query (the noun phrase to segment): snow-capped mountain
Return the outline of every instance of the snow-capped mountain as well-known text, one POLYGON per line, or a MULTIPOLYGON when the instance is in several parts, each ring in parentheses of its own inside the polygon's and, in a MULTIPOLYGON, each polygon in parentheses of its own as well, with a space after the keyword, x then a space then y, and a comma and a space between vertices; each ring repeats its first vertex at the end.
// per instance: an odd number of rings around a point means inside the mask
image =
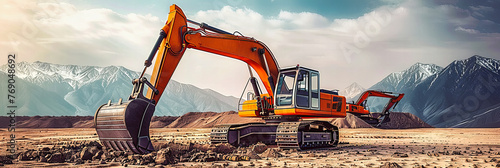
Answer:
POLYGON ((413 92, 413 96, 410 98, 415 110, 415 114, 428 123, 437 127, 500 127, 500 121, 498 118, 500 111, 497 107, 500 107, 500 61, 494 59, 482 57, 476 55, 464 60, 458 60, 451 63, 440 72, 427 78, 418 85, 413 92), (495 120, 488 120, 493 117, 495 120))
POLYGON ((369 88, 372 90, 382 90, 392 92, 402 92, 406 90, 410 90, 412 89, 421 82, 427 78, 441 71, 443 68, 434 64, 430 64, 416 63, 409 68, 405 70, 398 72, 392 73, 382 80, 376 84, 369 88))
MULTIPOLYGON (((431 64, 424 64, 418 63, 403 71, 390 74, 380 82, 370 87, 370 89, 388 91, 398 93, 405 93, 404 97, 393 111, 400 111, 412 113, 431 125, 435 127, 500 127, 500 92, 500 61, 475 55, 465 60, 458 60, 453 62, 444 68, 431 64)), ((383 108, 386 102, 378 101, 368 102, 371 110, 383 108)))
MULTIPOLYGON (((407 69, 400 72, 393 73, 368 89, 387 91, 406 94, 393 111, 410 112, 435 127, 500 127, 500 73, 500 61, 479 56, 473 56, 467 59, 454 61, 444 68, 431 64, 416 63, 407 69)), ((122 67, 113 66, 105 67, 62 65, 38 62, 32 63, 18 63, 16 71, 16 103, 19 108, 16 115, 93 115, 98 106, 105 103, 110 99, 115 102, 120 98, 126 99, 131 91, 131 80, 140 74, 122 67)), ((236 110, 238 99, 230 96, 225 96, 208 89, 200 89, 192 85, 182 84, 172 80, 169 84, 157 107, 155 114, 176 116, 195 111, 223 111, 236 110)), ((355 83, 348 87, 339 94, 355 100, 355 95, 359 95, 365 89, 355 83)), ((370 111, 380 111, 387 103, 382 99, 369 99, 370 111)), ((7 76, 5 72, 7 68, 4 64, 0 69, 0 81, 7 81, 7 76)), ((0 106, 7 107, 6 100, 0 102, 0 106)), ((6 83, 0 83, 0 87, 6 88, 6 83)), ((6 96, 5 90, 0 90, 6 96)))
MULTIPOLYGON (((7 89, 2 89, 0 92, 3 95, 0 102, 0 106, 3 108, 13 105, 17 106, 16 111, 16 115, 19 116, 24 115, 28 116, 41 115, 49 115, 54 116, 67 115, 76 111, 75 107, 65 101, 63 96, 61 96, 54 92, 49 91, 37 85, 14 76, 15 84, 15 92, 13 96, 15 96, 13 104, 8 103, 7 98, 7 89)), ((0 70, 0 88, 7 88, 7 82, 8 78, 7 74, 0 70)))
MULTIPOLYGON (((379 82, 369 88, 369 90, 377 90, 390 92, 397 93, 404 93, 405 95, 398 105, 396 107, 394 111, 398 111, 409 112, 415 111, 412 106, 412 105, 408 103, 409 101, 408 97, 410 97, 415 87, 428 77, 440 72, 443 68, 439 66, 431 64, 416 63, 407 69, 399 72, 392 73, 379 82)), ((384 108, 388 101, 388 98, 369 98, 368 103, 371 110, 379 112, 384 108)))
MULTIPOLYGON (((36 88, 39 92, 50 93, 59 98, 46 98, 40 97, 39 102, 34 102, 30 101, 27 105, 34 106, 41 106, 38 104, 43 104, 50 107, 55 102, 47 103, 48 99, 58 99, 59 105, 63 104, 72 107, 64 110, 58 109, 45 109, 45 111, 53 111, 55 115, 93 115, 98 106, 105 103, 109 100, 116 101, 120 98, 127 99, 131 92, 132 86, 131 81, 139 76, 140 72, 135 72, 120 66, 99 67, 93 66, 62 65, 40 62, 28 63, 22 62, 17 64, 16 71, 16 76, 20 78, 28 84, 27 88, 36 88)), ((236 110, 238 99, 234 97, 222 95, 214 91, 207 89, 201 89, 191 85, 183 84, 171 80, 158 104, 155 115, 164 115, 179 116, 188 112, 199 111, 213 111, 218 112, 236 110)), ((36 112, 31 109, 29 110, 21 110, 17 115, 46 115, 42 112, 36 112)), ((0 71, 6 72, 7 66, 0 66, 0 71)), ((35 99, 29 93, 25 96, 35 99)))
POLYGON ((366 89, 362 87, 362 86, 355 82, 353 83, 344 89, 340 91, 339 90, 339 95, 345 96, 347 101, 349 102, 354 101, 356 101, 356 99, 353 99, 366 90, 366 89))

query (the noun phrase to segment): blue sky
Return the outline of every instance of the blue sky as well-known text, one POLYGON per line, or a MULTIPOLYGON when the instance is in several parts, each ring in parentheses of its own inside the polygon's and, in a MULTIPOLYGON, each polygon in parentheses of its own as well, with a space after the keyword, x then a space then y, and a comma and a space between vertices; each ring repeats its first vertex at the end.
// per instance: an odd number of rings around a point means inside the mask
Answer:
MULTIPOLYGON (((403 70, 418 62, 436 64, 443 67, 458 59, 465 59, 475 54, 500 60, 500 1, 487 0, 483 1, 451 0, 417 1, 393 0, 336 0, 314 1, 284 0, 209 0, 147 1, 49 0, 6 0, 0 7, 0 22, 5 23, 0 29, 0 53, 17 53, 20 61, 39 61, 62 64, 106 66, 113 65, 123 66, 139 72, 142 68, 142 63, 149 53, 168 14, 169 6, 174 3, 180 6, 189 18, 200 22, 204 22, 230 32, 237 31, 266 43, 273 52, 281 67, 292 66, 298 64, 319 70, 322 75, 321 84, 324 89, 342 89, 355 82, 366 88, 371 86, 391 73, 403 70)), ((215 90, 226 95, 239 96, 248 76, 246 65, 242 62, 194 50, 188 50, 173 77, 177 81, 215 90)), ((5 64, 7 60, 1 59, 0 64, 5 64)))
POLYGON ((332 19, 339 18, 356 18, 380 6, 392 4, 394 3, 374 0, 317 0, 313 1, 295 0, 211 0, 182 0, 166 1, 152 0, 136 1, 132 0, 120 1, 108 1, 92 0, 88 1, 74 0, 61 1, 71 3, 79 6, 81 9, 102 8, 108 8, 120 13, 150 13, 156 16, 166 16, 169 11, 168 7, 172 4, 176 4, 182 7, 186 14, 192 14, 201 10, 218 10, 225 6, 230 6, 238 8, 248 8, 266 16, 276 16, 281 10, 293 12, 308 12, 317 13, 321 15, 332 19))

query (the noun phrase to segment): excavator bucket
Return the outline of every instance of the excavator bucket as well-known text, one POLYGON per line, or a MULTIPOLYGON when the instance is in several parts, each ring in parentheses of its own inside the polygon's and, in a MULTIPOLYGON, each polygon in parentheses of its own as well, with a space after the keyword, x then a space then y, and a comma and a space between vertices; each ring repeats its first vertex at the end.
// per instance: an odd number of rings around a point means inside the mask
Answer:
POLYGON ((183 53, 185 48, 181 45, 182 33, 178 34, 178 30, 187 30, 185 16, 180 8, 175 5, 171 5, 167 24, 161 29, 160 34, 148 58, 145 62, 145 66, 143 71, 139 78, 132 81, 133 86, 132 93, 127 102, 119 102, 115 104, 109 102, 103 105, 96 111, 94 119, 95 126, 100 142, 105 146, 114 150, 131 152, 139 154, 151 153, 154 149, 150 139, 149 132, 150 122, 155 109, 155 105, 170 79, 170 75, 160 75, 166 71, 171 70, 171 75, 183 53), (161 57, 157 59, 152 76, 152 80, 155 85, 151 84, 144 76, 145 71, 151 64, 154 57, 157 53, 161 57), (144 95, 145 85, 149 86, 147 98, 144 95), (167 63, 169 68, 163 69, 160 64, 167 63), (170 53, 175 49, 176 57, 170 53))
POLYGON ((150 139, 149 130, 150 122, 155 109, 155 105, 146 99, 138 98, 123 102, 119 101, 118 103, 112 105, 111 101, 99 107, 94 116, 94 123, 100 142, 106 147, 118 151, 131 151, 140 154, 151 153, 154 149, 150 139))

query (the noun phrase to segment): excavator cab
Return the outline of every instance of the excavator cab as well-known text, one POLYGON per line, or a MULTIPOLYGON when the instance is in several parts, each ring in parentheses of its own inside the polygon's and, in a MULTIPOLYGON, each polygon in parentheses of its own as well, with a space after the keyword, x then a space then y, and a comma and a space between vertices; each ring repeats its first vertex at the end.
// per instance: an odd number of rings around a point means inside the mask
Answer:
MULTIPOLYGON (((280 70, 274 91, 274 96, 270 103, 273 103, 273 108, 268 108, 273 111, 268 114, 276 115, 287 118, 308 117, 324 117, 331 118, 346 117, 346 98, 337 94, 339 92, 322 89, 320 89, 320 79, 318 71, 297 65, 296 67, 285 68, 280 70)), ((258 115, 261 108, 262 109, 266 110, 262 104, 267 104, 254 100, 247 100, 242 105, 242 110, 239 110, 239 117, 266 117, 266 115, 258 115)))
POLYGON ((339 96, 338 92, 322 89, 320 89, 320 79, 319 72, 315 70, 298 66, 294 67, 281 69, 278 78, 277 84, 275 88, 274 111, 275 115, 290 116, 315 117, 329 117, 327 118, 346 117, 345 110, 346 101, 344 96, 339 96))
POLYGON ((275 104, 277 109, 284 108, 297 108, 304 109, 319 110, 320 106, 319 72, 308 68, 297 66, 298 67, 287 68, 281 70, 279 76, 278 83, 276 87, 275 100, 275 104))

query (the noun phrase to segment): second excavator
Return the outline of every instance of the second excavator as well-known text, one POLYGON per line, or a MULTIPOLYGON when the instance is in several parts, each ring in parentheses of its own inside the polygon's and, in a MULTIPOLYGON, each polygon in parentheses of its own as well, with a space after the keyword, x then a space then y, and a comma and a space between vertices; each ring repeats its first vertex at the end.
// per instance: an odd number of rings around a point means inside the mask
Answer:
POLYGON ((390 121, 390 109, 395 108, 404 95, 403 93, 396 93, 380 91, 372 90, 367 90, 361 94, 356 102, 351 103, 347 103, 346 108, 347 112, 357 116, 358 118, 362 119, 369 124, 375 127, 380 127, 384 123, 390 121), (377 117, 372 116, 372 113, 368 110, 368 106, 367 101, 369 97, 373 97, 388 98, 389 100, 381 112, 377 117))
MULTIPOLYGON (((253 38, 244 36, 237 32, 231 33, 211 26, 204 23, 200 23, 187 19, 182 10, 176 5, 172 4, 166 25, 160 30, 160 35, 149 56, 145 63, 145 67, 140 77, 132 82, 133 86, 132 93, 126 101, 120 99, 117 103, 109 102, 99 107, 95 114, 94 121, 97 133, 102 144, 115 150, 126 151, 142 154, 152 152, 154 149, 149 136, 149 125, 158 101, 163 93, 186 49, 195 49, 243 61, 248 65, 250 76, 249 82, 253 91, 247 100, 241 104, 238 112, 240 117, 255 117, 262 118, 266 123, 257 123, 218 125, 213 128, 210 137, 211 143, 229 143, 236 146, 246 146, 260 142, 268 144, 277 144, 278 148, 297 149, 332 146, 339 142, 339 131, 337 127, 326 121, 320 121, 302 120, 302 118, 342 118, 346 116, 346 99, 335 91, 320 89, 320 73, 315 70, 297 65, 289 68, 280 68, 271 50, 263 43, 253 38), (155 56, 157 56, 150 81, 143 77, 145 71, 151 65, 155 56), (261 90, 258 80, 252 73, 253 68, 266 90, 261 90), (148 87, 147 94, 143 94, 146 85, 148 87), (189 27, 188 23, 197 26, 197 28, 189 27)), ((366 111, 349 111, 354 114, 364 115, 366 111)))

